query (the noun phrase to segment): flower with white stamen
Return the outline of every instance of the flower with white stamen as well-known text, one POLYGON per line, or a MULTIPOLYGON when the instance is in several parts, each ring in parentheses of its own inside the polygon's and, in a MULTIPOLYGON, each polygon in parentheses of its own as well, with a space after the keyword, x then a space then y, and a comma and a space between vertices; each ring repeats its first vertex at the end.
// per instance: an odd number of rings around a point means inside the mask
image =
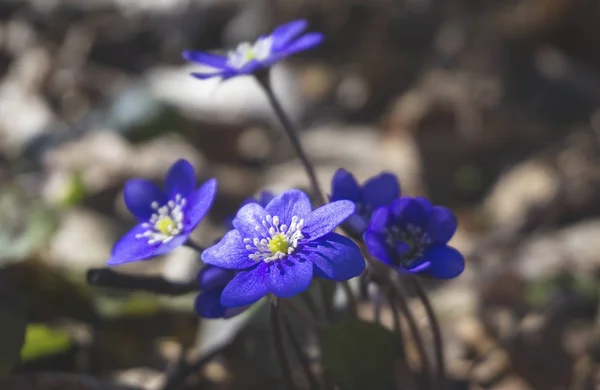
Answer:
POLYGON ((164 190, 157 187, 151 182, 141 179, 132 179, 126 183, 124 191, 124 198, 126 205, 139 222, 132 230, 117 242, 113 248, 108 264, 116 265, 145 259, 167 253, 186 242, 192 232, 208 211, 216 194, 216 180, 212 179, 204 183, 201 187, 196 189, 196 182, 195 173, 190 163, 184 160, 179 160, 171 166, 166 176, 164 190))

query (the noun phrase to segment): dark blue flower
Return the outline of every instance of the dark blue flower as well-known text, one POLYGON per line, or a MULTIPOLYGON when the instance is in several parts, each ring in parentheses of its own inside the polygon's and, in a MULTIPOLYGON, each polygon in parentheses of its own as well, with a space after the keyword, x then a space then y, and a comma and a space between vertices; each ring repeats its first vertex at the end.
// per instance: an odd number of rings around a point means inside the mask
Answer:
POLYGON ((195 310, 198 315, 205 318, 229 318, 241 313, 249 307, 247 306, 231 308, 224 307, 221 303, 221 297, 224 287, 236 276, 234 271, 210 265, 206 265, 198 274, 198 282, 201 292, 197 297, 195 301, 195 310))
POLYGON ((402 272, 421 273, 438 278, 452 278, 461 274, 464 269, 464 259, 461 253, 447 244, 456 231, 457 225, 457 220, 454 214, 447 208, 440 206, 434 206, 426 199, 421 197, 415 198, 403 196, 397 199, 388 206, 380 207, 374 212, 369 226, 364 235, 364 241, 369 252, 376 258, 402 272))
POLYGON ((359 248, 353 241, 332 231, 355 211, 355 207, 352 202, 344 200, 330 203, 313 211, 309 199, 306 194, 298 190, 290 190, 276 197, 264 207, 254 203, 243 206, 238 212, 233 222, 235 229, 228 232, 221 241, 203 252, 202 259, 205 263, 228 269, 239 270, 235 277, 226 286, 221 297, 221 303, 227 307, 243 306, 253 303, 270 293, 283 298, 291 297, 307 289, 312 281, 313 276, 334 280, 347 280, 360 274, 364 268, 364 260, 359 248))
MULTIPOLYGON (((264 190, 259 194, 258 198, 250 197, 246 198, 242 203, 240 207, 247 204, 256 203, 264 207, 276 196, 272 192, 264 190)), ((225 225, 229 230, 234 229, 233 222, 234 216, 229 216, 226 218, 225 225)))
POLYGON ((360 238, 367 228, 372 215, 375 209, 379 207, 388 205, 400 196, 400 185, 396 176, 390 173, 384 172, 367 180, 361 187, 358 183, 353 175, 344 169, 340 168, 335 173, 332 180, 332 193, 330 197, 331 201, 346 199, 355 203, 356 207, 356 211, 343 225, 360 238))
POLYGON ((215 179, 210 179, 197 189, 194 169, 187 160, 179 160, 171 166, 165 178, 164 191, 160 189, 151 182, 143 179, 132 179, 125 184, 124 193, 125 204, 133 215, 138 219, 139 223, 114 245, 108 265, 116 265, 141 260, 168 253, 177 247, 185 243, 191 233, 210 209, 216 193, 217 183, 215 179))
POLYGON ((269 35, 263 35, 254 43, 240 43, 236 49, 229 52, 227 56, 223 56, 204 52, 188 51, 183 51, 183 57, 188 61, 207 66, 213 69, 207 72, 191 73, 195 77, 201 79, 216 77, 227 79, 239 75, 250 74, 262 68, 270 67, 278 61, 295 53, 309 49, 318 45, 323 39, 323 35, 319 33, 309 33, 302 35, 308 24, 306 20, 296 20, 283 25, 277 28, 269 35))

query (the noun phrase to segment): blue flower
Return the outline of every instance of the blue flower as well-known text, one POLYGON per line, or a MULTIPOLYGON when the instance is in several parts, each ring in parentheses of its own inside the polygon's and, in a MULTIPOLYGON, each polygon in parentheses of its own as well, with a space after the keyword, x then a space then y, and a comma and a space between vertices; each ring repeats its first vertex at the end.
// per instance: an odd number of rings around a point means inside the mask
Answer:
POLYGON ((332 179, 332 193, 330 197, 331 201, 346 199, 355 203, 356 207, 356 212, 343 224, 355 235, 361 237, 367 228, 373 212, 379 207, 388 205, 400 196, 400 185, 396 176, 390 173, 384 172, 368 180, 360 187, 358 183, 353 175, 344 169, 341 168, 337 170, 332 179))
POLYGON ((291 297, 307 289, 314 276, 334 280, 347 280, 360 274, 364 268, 364 260, 358 246, 350 239, 332 232, 336 227, 353 213, 355 208, 352 202, 344 200, 330 203, 313 211, 309 199, 306 194, 298 190, 290 190, 276 197, 264 207, 254 203, 243 206, 238 212, 233 222, 235 228, 227 233, 220 242, 204 251, 201 259, 208 264, 239 271, 224 289, 221 298, 222 305, 228 307, 244 306, 253 303, 270 293, 283 298, 291 297))
POLYGON ((223 290, 228 283, 236 276, 234 271, 221 268, 210 265, 206 265, 198 274, 198 282, 201 292, 197 297, 195 301, 195 310, 198 315, 205 318, 230 318, 241 313, 248 308, 248 306, 229 308, 224 307, 221 303, 221 297, 223 290))
POLYGON ((183 56, 185 60, 210 67, 212 71, 191 74, 196 78, 205 79, 216 77, 227 79, 239 75, 250 74, 260 69, 269 67, 285 57, 317 46, 323 39, 323 35, 319 33, 309 33, 302 35, 308 24, 306 20, 296 20, 283 25, 277 28, 269 35, 263 35, 254 43, 240 43, 236 49, 229 52, 227 56, 223 56, 204 52, 190 51, 184 51, 183 56))
POLYGON ((391 266, 400 272, 421 273, 438 278, 452 278, 461 274, 465 268, 464 259, 461 253, 447 244, 456 231, 457 225, 457 220, 454 214, 447 208, 440 206, 434 206, 426 199, 421 197, 415 198, 404 196, 394 201, 388 206, 380 207, 374 212, 369 226, 364 235, 364 241, 369 252, 377 259, 391 266))
POLYGON ((217 183, 215 179, 209 180, 196 190, 196 181, 194 169, 187 160, 179 160, 172 165, 167 173, 163 191, 149 181, 142 179, 132 179, 125 184, 124 193, 125 204, 131 213, 138 219, 139 223, 114 245, 108 265, 117 265, 145 259, 156 256, 165 254, 185 243, 191 233, 210 209, 216 193, 217 183))
MULTIPOLYGON (((272 200, 274 199, 275 195, 271 192, 265 190, 259 194, 258 198, 250 197, 247 198, 242 202, 241 207, 247 204, 256 203, 264 207, 272 200)), ((233 222, 234 216, 229 216, 226 218, 225 225, 229 230, 234 229, 233 222)))

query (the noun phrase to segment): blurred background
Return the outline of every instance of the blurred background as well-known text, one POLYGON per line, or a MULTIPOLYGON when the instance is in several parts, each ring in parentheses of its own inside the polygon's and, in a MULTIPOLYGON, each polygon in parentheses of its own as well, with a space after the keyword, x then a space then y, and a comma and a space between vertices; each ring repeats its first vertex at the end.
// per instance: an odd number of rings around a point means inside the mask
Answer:
MULTIPOLYGON (((599 390, 600 330, 600 289, 600 3, 596 0, 35 0, 0 0, 0 333, 0 371, 8 371, 14 342, 24 330, 26 341, 18 365, 0 386, 1 390, 88 389, 162 389, 166 375, 188 348, 196 352, 227 344, 220 358, 205 365, 182 389, 281 389, 266 319, 199 322, 192 310, 194 294, 172 298, 89 287, 84 280, 87 268, 104 266, 113 243, 135 222, 123 205, 121 189, 125 181, 135 176, 160 181, 171 163, 184 157, 194 164, 201 180, 216 176, 220 192, 211 213, 194 234, 197 241, 208 246, 224 232, 224 220, 235 212, 242 200, 264 188, 279 191, 309 184, 262 92, 251 78, 200 81, 188 76, 194 68, 180 58, 183 49, 224 50, 295 18, 308 18, 311 30, 325 33, 325 44, 277 65, 272 72, 275 91, 302 131, 302 139, 328 193, 332 173, 340 166, 352 171, 361 181, 384 170, 400 175, 403 194, 424 195, 456 211, 460 222, 453 244, 467 255, 467 271, 455 281, 428 283, 430 295, 441 322, 452 389, 529 390, 599 390)), ((184 247, 159 260, 118 268, 122 272, 162 275, 173 282, 193 279, 199 263, 195 253, 184 247)), ((414 301, 417 319, 427 325, 422 307, 414 301)), ((368 319, 372 309, 366 300, 360 309, 368 319)))

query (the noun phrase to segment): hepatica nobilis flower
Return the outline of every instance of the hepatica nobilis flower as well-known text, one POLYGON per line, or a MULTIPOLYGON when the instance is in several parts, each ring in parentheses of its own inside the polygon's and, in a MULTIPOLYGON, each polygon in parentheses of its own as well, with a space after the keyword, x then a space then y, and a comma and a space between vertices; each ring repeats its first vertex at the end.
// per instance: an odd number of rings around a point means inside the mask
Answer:
POLYGON ((364 235, 364 239, 367 249, 374 257, 401 272, 420 273, 439 278, 452 278, 461 274, 464 269, 464 259, 461 253, 454 248, 446 245, 457 229, 457 221, 455 215, 447 208, 440 206, 434 206, 425 198, 415 198, 403 196, 397 199, 387 206, 380 207, 374 212, 369 226, 364 235))
POLYGON ((195 310, 198 315, 205 318, 230 318, 245 311, 248 306, 230 308, 224 307, 221 303, 221 297, 224 287, 235 277, 235 271, 230 270, 210 265, 205 265, 198 274, 198 284, 201 292, 197 297, 195 301, 195 310))
POLYGON ((270 34, 259 37, 256 42, 252 43, 245 42, 238 45, 236 49, 230 51, 227 56, 223 56, 209 53, 188 50, 183 52, 183 58, 189 61, 213 68, 209 71, 191 73, 195 78, 206 79, 216 77, 227 79, 239 75, 250 74, 262 68, 268 68, 280 60, 288 56, 317 46, 323 39, 323 35, 319 33, 309 33, 301 35, 307 27, 308 23, 304 20, 296 20, 278 27, 270 34))
POLYGON ((361 237, 367 228, 373 212, 379 207, 388 205, 400 196, 400 185, 396 176, 390 173, 384 172, 369 179, 361 186, 350 172, 340 167, 335 173, 332 179, 332 193, 330 197, 331 201, 346 199, 355 203, 356 207, 356 212, 343 224, 355 235, 361 237))
POLYGON ((202 260, 207 264, 239 271, 223 290, 220 303, 227 307, 235 307, 251 304, 270 293, 283 298, 291 297, 307 289, 314 276, 334 280, 347 280, 360 274, 364 268, 364 260, 359 248, 353 241, 332 231, 356 210, 352 202, 344 200, 330 203, 313 211, 307 195, 300 190, 290 190, 276 197, 264 207, 255 203, 247 204, 240 209, 233 221, 234 229, 228 232, 219 243, 202 252, 202 260))
POLYGON ((145 259, 167 253, 185 243, 191 233, 209 210, 216 194, 217 183, 215 179, 210 179, 197 189, 194 169, 187 160, 179 160, 171 166, 166 176, 163 190, 159 188, 149 181, 144 179, 132 179, 125 184, 124 193, 125 203, 131 213, 137 218, 139 223, 114 245, 108 265, 116 265, 145 259))

